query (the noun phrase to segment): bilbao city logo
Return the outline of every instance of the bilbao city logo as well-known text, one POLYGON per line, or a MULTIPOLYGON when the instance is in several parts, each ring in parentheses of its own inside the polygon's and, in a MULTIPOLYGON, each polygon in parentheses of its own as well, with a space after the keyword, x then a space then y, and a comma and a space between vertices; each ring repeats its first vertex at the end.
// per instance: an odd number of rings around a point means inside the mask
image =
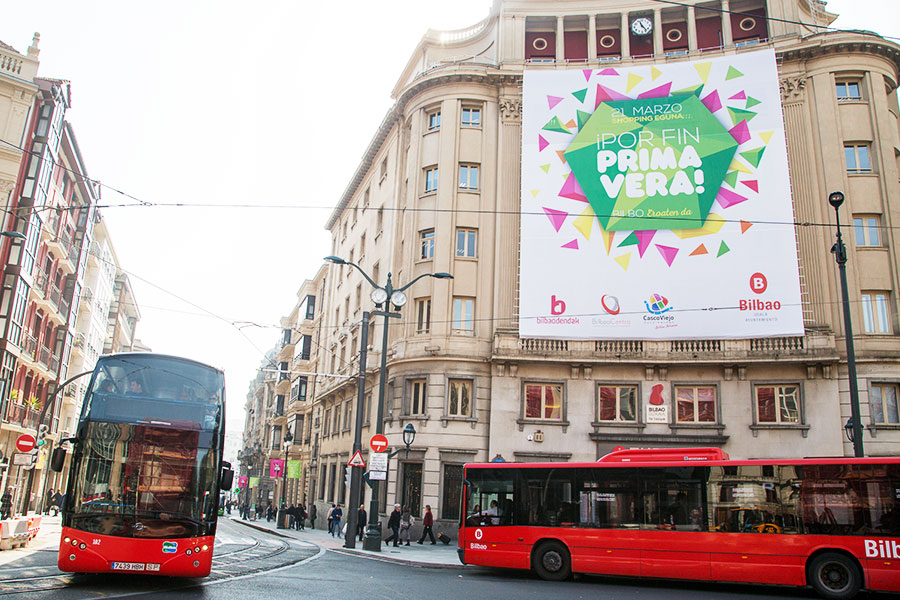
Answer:
MULTIPOLYGON (((739 309, 742 311, 759 311, 780 310, 782 306, 781 302, 777 300, 766 300, 755 298, 743 299, 739 300, 739 309)), ((766 292, 768 288, 767 278, 760 271, 752 274, 749 280, 749 285, 751 292, 758 294, 762 294, 766 292)))
POLYGON ((606 313, 613 315, 618 315, 621 309, 619 301, 617 297, 609 295, 604 294, 601 298, 601 304, 606 313))

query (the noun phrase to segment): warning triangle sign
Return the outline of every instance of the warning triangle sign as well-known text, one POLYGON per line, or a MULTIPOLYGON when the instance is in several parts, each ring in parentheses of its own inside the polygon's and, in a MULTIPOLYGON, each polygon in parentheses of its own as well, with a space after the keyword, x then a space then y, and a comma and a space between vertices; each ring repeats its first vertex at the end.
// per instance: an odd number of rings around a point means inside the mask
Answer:
POLYGON ((358 467, 366 467, 365 463, 359 450, 358 449, 348 463, 349 466, 358 467))

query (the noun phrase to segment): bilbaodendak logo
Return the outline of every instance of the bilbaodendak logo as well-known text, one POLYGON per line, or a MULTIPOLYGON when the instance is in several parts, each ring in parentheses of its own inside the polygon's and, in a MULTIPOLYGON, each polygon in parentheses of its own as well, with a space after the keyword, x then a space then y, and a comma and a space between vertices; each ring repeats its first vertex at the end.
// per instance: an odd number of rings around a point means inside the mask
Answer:
POLYGON ((566 317, 562 316, 566 311, 566 303, 561 297, 557 297, 555 294, 550 296, 550 317, 542 316, 536 317, 537 324, 552 324, 556 325, 561 324, 565 325, 570 324, 579 324, 581 320, 577 317, 566 317))

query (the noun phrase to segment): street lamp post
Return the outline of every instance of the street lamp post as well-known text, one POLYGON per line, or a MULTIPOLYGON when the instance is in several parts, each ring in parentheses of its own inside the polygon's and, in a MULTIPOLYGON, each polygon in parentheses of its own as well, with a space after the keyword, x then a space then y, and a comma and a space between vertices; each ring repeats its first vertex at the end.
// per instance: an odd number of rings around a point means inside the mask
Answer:
POLYGON ((855 356, 846 270, 847 255, 840 228, 839 209, 845 198, 843 192, 835 191, 830 194, 828 200, 830 205, 835 209, 836 223, 836 234, 837 240, 831 249, 839 268, 846 345, 851 412, 850 422, 845 426, 854 448, 854 457, 864 457, 863 440, 863 432, 860 414, 855 356))
MULTIPOLYGON (((407 303, 407 296, 402 292, 424 277, 432 277, 438 279, 452 279, 453 275, 443 272, 421 274, 403 286, 396 289, 393 285, 391 272, 387 273, 387 283, 382 286, 376 283, 359 265, 336 256, 326 256, 325 261, 335 264, 351 266, 358 270, 370 285, 374 288, 370 296, 377 308, 372 314, 384 317, 382 337, 378 403, 376 415, 376 434, 383 434, 384 397, 386 388, 388 332, 389 319, 401 317, 400 312, 390 312, 391 304, 397 311, 407 303)), ((380 483, 373 479, 369 513, 369 521, 363 545, 364 550, 380 552, 382 543, 381 524, 378 517, 379 505, 379 489, 380 483)), ((360 479, 351 475, 351 499, 359 498, 360 479)), ((361 438, 362 420, 357 416, 357 437, 361 438)), ((365 373, 362 372, 360 385, 364 385, 365 373)), ((347 509, 352 511, 357 509, 354 506, 347 509)))
POLYGON ((283 439, 284 455, 283 465, 280 469, 277 463, 275 464, 276 478, 280 475, 281 481, 281 491, 278 509, 276 513, 276 529, 282 529, 286 528, 285 522, 286 508, 286 493, 287 467, 289 450, 292 444, 293 438, 290 428, 287 428, 283 439))

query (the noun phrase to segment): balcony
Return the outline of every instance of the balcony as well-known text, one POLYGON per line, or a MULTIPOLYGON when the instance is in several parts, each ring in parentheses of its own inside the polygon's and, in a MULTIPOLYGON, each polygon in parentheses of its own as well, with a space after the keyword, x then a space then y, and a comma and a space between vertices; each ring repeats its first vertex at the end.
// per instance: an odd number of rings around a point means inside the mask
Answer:
POLYGON ((37 347, 37 338, 27 333, 22 333, 22 347, 23 355, 30 359, 33 363, 36 359, 37 347))
POLYGON ((667 341, 649 340, 573 340, 518 338, 515 334, 497 333, 494 338, 492 359, 496 361, 517 360, 527 360, 539 357, 544 361, 558 362, 603 363, 644 363, 651 362, 659 364, 745 362, 753 363, 778 362, 837 362, 838 355, 833 334, 808 331, 806 336, 751 339, 675 340, 667 341))
POLYGON ((40 411, 32 408, 24 404, 12 403, 8 406, 7 419, 11 424, 20 426, 27 429, 36 429, 38 423, 38 419, 40 415, 40 411))

